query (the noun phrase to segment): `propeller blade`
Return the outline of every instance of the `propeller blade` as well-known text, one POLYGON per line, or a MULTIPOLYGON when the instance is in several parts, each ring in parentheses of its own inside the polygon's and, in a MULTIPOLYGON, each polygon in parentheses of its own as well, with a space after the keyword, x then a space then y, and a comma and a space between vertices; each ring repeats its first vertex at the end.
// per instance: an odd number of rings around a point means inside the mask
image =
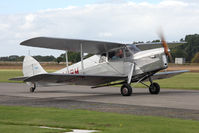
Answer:
POLYGON ((173 62, 172 55, 171 57, 170 51, 168 55, 170 62, 173 62))
POLYGON ((160 36, 162 44, 162 45, 164 49, 165 54, 169 56, 169 53, 168 46, 164 38, 164 37, 162 33, 160 36))
POLYGON ((165 54, 168 56, 170 61, 173 62, 173 60, 171 54, 170 54, 168 46, 165 40, 164 36, 162 32, 160 32, 159 36, 160 36, 162 44, 162 45, 164 49, 165 54))

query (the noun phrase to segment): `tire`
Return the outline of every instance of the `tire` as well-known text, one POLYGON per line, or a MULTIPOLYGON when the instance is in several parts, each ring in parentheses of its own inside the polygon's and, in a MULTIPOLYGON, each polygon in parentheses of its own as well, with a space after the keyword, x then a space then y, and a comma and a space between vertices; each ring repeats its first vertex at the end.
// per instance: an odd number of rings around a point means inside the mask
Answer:
POLYGON ((121 88, 121 95, 124 96, 130 96, 132 93, 132 87, 129 85, 125 83, 125 85, 124 83, 122 87, 121 88))
POLYGON ((30 92, 34 92, 35 90, 34 86, 33 88, 32 86, 30 89, 30 92))
POLYGON ((160 88, 159 84, 154 82, 154 83, 151 84, 149 88, 149 92, 152 94, 159 94, 160 90, 160 88))

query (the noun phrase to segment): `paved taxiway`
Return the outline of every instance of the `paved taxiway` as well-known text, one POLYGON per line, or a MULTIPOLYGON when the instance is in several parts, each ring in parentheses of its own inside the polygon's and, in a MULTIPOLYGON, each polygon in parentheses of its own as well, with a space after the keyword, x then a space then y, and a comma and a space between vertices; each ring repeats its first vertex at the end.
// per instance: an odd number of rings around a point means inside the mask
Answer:
POLYGON ((36 106, 55 107, 73 109, 85 109, 101 111, 108 112, 112 112, 143 115, 163 116, 179 118, 188 119, 192 119, 199 120, 199 101, 198 103, 199 95, 199 91, 195 90, 180 90, 166 89, 162 89, 160 95, 150 95, 147 88, 139 89, 133 89, 133 94, 129 97, 124 97, 120 95, 120 87, 106 87, 102 88, 92 89, 86 86, 67 86, 47 87, 37 88, 36 92, 30 93, 27 85, 19 83, 0 83, 0 105, 15 105, 36 106))

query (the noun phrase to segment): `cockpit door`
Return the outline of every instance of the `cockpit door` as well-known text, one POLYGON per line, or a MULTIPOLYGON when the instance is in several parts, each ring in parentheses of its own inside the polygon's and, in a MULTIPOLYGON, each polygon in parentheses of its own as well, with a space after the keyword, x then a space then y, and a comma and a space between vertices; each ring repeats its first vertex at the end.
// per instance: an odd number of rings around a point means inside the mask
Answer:
POLYGON ((118 48, 110 51, 108 53, 108 60, 111 67, 116 71, 117 71, 118 74, 127 75, 128 75, 129 72, 132 64, 134 62, 133 55, 138 52, 140 51, 136 46, 132 44, 133 45, 126 45, 126 46, 122 48, 118 48))
POLYGON ((109 52, 108 53, 108 58, 109 64, 113 69, 114 71, 121 75, 125 74, 124 73, 124 62, 125 58, 124 51, 125 53, 124 48, 118 48, 120 49, 115 49, 109 52))

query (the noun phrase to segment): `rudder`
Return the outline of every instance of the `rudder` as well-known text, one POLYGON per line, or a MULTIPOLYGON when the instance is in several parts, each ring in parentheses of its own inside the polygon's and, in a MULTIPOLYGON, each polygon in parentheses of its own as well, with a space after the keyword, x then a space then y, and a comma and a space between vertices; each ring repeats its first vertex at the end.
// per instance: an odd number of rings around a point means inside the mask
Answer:
POLYGON ((40 74, 47 73, 42 67, 39 62, 34 59, 33 57, 29 56, 25 56, 23 63, 23 71, 24 77, 28 77, 40 74))

